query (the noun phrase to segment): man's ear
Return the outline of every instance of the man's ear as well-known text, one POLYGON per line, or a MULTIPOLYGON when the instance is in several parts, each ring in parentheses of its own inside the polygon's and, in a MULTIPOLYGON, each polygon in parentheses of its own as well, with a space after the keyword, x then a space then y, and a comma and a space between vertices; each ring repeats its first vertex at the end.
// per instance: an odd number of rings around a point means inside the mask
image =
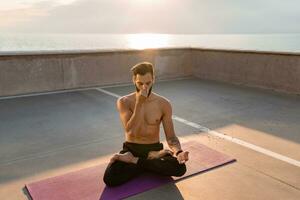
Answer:
POLYGON ((132 81, 134 85, 135 83, 135 76, 132 76, 132 81))
POLYGON ((155 76, 153 74, 153 78, 152 82, 154 85, 155 81, 155 76))

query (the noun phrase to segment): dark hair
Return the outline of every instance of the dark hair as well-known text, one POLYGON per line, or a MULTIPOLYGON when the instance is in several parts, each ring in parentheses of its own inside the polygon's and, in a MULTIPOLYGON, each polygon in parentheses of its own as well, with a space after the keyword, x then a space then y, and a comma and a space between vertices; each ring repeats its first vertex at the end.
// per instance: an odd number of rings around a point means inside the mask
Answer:
POLYGON ((138 75, 136 74, 145 75, 147 73, 151 73, 152 77, 154 76, 154 67, 152 63, 148 62, 142 62, 140 63, 139 63, 135 65, 131 68, 131 72, 132 71, 134 76, 138 75))

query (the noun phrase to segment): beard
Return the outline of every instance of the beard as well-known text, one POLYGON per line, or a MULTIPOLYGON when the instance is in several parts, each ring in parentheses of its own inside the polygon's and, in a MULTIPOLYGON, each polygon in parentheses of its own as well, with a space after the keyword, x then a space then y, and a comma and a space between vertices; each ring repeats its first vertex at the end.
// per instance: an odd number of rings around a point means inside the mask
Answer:
MULTIPOLYGON (((151 86, 147 95, 147 97, 149 97, 151 93, 152 89, 153 86, 151 86)), ((139 89, 138 88, 135 83, 136 91, 139 92, 141 90, 139 89)))

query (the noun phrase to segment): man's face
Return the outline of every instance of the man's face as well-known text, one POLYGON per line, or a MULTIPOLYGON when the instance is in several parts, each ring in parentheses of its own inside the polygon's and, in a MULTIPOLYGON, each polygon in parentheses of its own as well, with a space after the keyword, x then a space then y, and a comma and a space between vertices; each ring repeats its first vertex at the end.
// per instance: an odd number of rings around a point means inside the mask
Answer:
POLYGON ((151 93, 153 84, 154 83, 154 79, 152 77, 151 73, 147 73, 144 75, 136 74, 138 75, 134 78, 133 76, 133 81, 135 85, 137 93, 138 92, 140 92, 141 90, 145 90, 149 93, 147 93, 147 97, 149 97, 151 93))

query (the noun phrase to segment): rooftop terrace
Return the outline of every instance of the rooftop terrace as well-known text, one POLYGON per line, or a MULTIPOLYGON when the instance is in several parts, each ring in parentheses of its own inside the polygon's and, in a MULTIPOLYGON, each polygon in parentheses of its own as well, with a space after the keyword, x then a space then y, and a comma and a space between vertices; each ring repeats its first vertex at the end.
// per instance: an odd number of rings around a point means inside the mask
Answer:
MULTIPOLYGON (((300 199, 300 106, 300 55, 292 55, 253 52, 199 50, 193 49, 166 49, 162 50, 73 53, 66 54, 14 55, 0 56, 0 120, 0 199, 27 199, 22 190, 24 184, 103 163, 114 153, 120 150, 124 137, 124 133, 115 104, 117 97, 133 92, 134 88, 130 81, 129 67, 137 62, 146 60, 155 63, 158 80, 153 87, 153 91, 169 99, 172 103, 175 131, 181 141, 196 140, 214 149, 237 159, 235 163, 171 184, 134 196, 128 199, 278 199, 300 199)), ((166 140, 161 126, 161 141, 166 140)))

